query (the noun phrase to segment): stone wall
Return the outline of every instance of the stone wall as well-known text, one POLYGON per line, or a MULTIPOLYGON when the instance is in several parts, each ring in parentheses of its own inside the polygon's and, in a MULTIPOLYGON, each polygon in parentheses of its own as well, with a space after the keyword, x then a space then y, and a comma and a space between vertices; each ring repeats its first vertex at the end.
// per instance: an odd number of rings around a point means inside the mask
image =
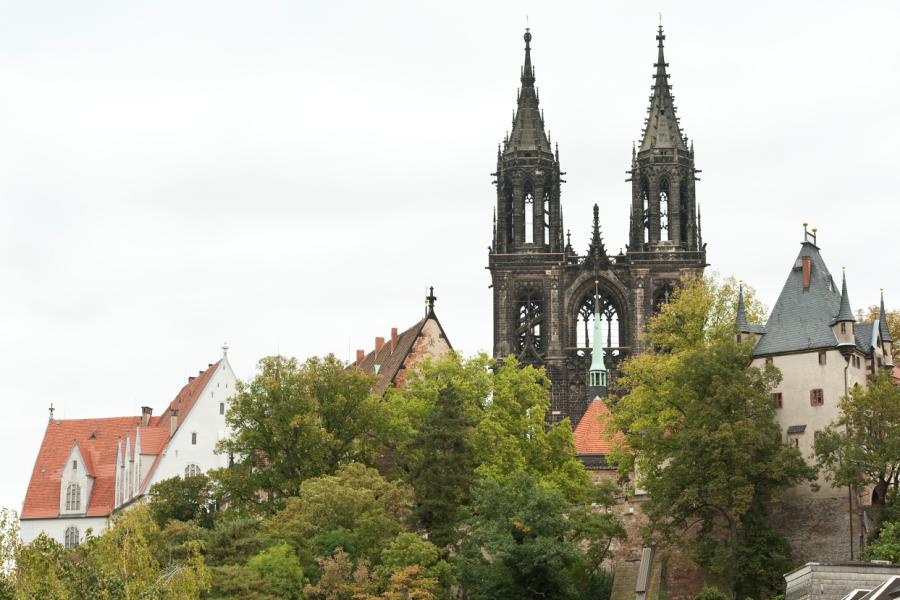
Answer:
MULTIPOLYGON (((810 562, 835 562, 850 560, 850 517, 847 497, 806 494, 802 495, 788 495, 778 502, 773 504, 771 524, 774 530, 782 534, 791 546, 793 563, 798 565, 810 562)), ((854 506, 853 517, 853 536, 854 556, 859 557, 859 517, 858 506, 854 506)))

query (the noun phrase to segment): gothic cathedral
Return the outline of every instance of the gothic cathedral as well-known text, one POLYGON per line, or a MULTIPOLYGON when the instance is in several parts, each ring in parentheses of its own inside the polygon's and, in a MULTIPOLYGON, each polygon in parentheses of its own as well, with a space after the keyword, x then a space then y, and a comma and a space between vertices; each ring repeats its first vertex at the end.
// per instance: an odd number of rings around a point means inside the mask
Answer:
POLYGON ((588 378, 592 360, 591 349, 597 331, 610 378, 614 378, 617 364, 630 354, 642 351, 641 334, 650 316, 664 302, 683 276, 704 271, 706 260, 695 193, 694 151, 680 128, 666 70, 663 44, 665 37, 660 26, 655 79, 640 147, 632 149, 630 177, 632 194, 629 239, 625 254, 607 255, 601 235, 598 206, 594 204, 591 242, 585 256, 574 251, 564 230, 561 200, 561 175, 558 147, 554 150, 546 134, 531 59, 531 33, 525 30, 525 56, 513 127, 498 150, 496 176, 497 196, 493 241, 489 256, 494 305, 494 356, 501 359, 514 354, 524 363, 545 366, 552 382, 550 420, 569 417, 575 427, 596 392, 588 378), (595 313, 602 322, 594 328, 595 313))

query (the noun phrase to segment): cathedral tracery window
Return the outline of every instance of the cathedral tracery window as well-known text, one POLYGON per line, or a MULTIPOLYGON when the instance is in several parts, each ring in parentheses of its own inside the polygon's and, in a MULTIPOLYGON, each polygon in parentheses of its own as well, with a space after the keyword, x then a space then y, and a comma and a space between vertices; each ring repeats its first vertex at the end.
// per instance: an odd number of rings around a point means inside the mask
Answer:
POLYGON ((543 200, 543 207, 542 211, 543 217, 543 234, 544 238, 543 241, 544 245, 550 245, 550 192, 545 190, 543 200))
POLYGON ((659 198, 660 232, 660 240, 666 240, 671 239, 670 235, 668 231, 669 228, 668 213, 669 184, 667 179, 662 179, 660 182, 659 198))
POLYGON ((664 304, 667 304, 671 298, 674 292, 674 287, 671 282, 665 282, 657 289, 653 297, 653 306, 654 314, 658 312, 664 304))
POLYGON ((202 472, 198 465, 194 464, 190 464, 185 467, 184 476, 187 477, 199 476, 202 472))
POLYGON ((516 345, 519 355, 531 352, 539 356, 544 352, 543 322, 544 318, 543 303, 537 294, 527 293, 518 304, 516 319, 516 345))
POLYGON ((680 184, 679 189, 679 202, 680 218, 679 222, 680 236, 680 242, 686 246, 688 238, 689 213, 688 208, 688 187, 687 182, 683 180, 680 184))
POLYGON ((501 217, 506 237, 507 244, 511 244, 514 240, 514 229, 513 206, 513 195, 512 186, 507 182, 504 187, 504 194, 505 198, 504 207, 504 213, 501 217))
POLYGON ((524 198, 525 214, 525 243, 533 243, 534 223, 534 195, 529 184, 526 190, 524 198))
POLYGON ((649 186, 648 181, 644 178, 641 179, 641 190, 640 195, 642 207, 642 235, 644 243, 646 244, 650 242, 649 229, 649 215, 650 211, 649 200, 649 186))
MULTIPOLYGON (((595 297, 591 293, 581 304, 577 312, 576 334, 578 348, 590 348, 593 342, 594 308, 595 297)), ((618 348, 620 343, 619 313, 615 305, 601 293, 597 298, 600 303, 599 310, 601 319, 605 322, 604 342, 607 348, 618 348)))
POLYGON ((74 526, 70 526, 65 530, 64 539, 64 547, 69 550, 76 548, 80 542, 80 536, 78 528, 74 526))

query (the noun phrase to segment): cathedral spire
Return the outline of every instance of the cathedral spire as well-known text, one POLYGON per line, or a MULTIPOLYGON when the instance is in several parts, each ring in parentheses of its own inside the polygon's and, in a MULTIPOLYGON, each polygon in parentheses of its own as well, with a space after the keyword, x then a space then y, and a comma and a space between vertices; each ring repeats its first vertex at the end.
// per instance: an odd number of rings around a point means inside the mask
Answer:
POLYGON ((512 130, 509 136, 509 142, 506 148, 506 152, 525 151, 532 151, 537 150, 552 153, 552 148, 544 128, 544 121, 539 106, 539 100, 536 90, 534 68, 531 58, 531 50, 530 43, 533 36, 527 28, 524 35, 525 45, 525 56, 520 78, 521 86, 518 93, 517 108, 513 116, 512 130))
POLYGON ((604 267, 608 265, 608 258, 605 249, 600 230, 599 219, 599 206, 595 203, 593 209, 593 220, 592 237, 587 256, 589 263, 593 266, 600 268, 604 267))
POLYGON ((684 151, 688 150, 683 137, 678 120, 675 114, 676 110, 668 81, 667 65, 664 55, 664 45, 665 35, 660 24, 656 38, 658 42, 658 58, 654 66, 656 70, 648 114, 647 124, 644 130, 640 150, 644 151, 653 148, 676 148, 684 151))

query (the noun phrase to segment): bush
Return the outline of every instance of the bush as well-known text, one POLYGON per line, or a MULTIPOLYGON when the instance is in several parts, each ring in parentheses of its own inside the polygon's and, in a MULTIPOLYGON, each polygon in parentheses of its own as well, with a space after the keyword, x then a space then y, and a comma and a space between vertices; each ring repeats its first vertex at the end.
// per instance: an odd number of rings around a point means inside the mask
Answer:
POLYGON ((713 587, 705 587, 699 594, 694 597, 694 600, 728 600, 728 597, 721 591, 713 587))

